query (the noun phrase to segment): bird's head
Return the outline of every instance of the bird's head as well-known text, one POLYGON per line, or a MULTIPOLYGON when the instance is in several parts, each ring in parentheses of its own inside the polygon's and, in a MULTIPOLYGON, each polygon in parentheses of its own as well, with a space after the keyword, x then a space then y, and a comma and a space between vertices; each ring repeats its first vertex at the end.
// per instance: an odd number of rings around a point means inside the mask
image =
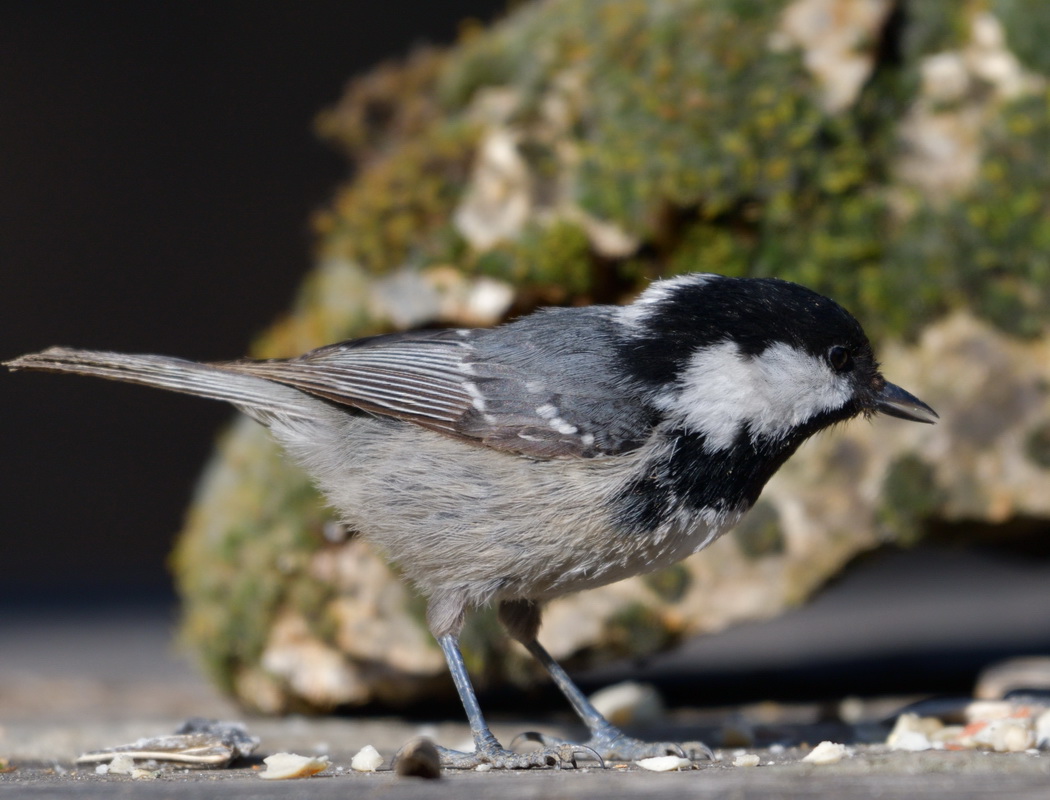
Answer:
POLYGON ((734 447, 745 437, 756 443, 783 443, 791 449, 811 434, 838 421, 880 413, 929 424, 938 418, 931 407, 883 377, 868 339, 856 319, 835 302, 803 286, 776 279, 749 279, 697 274, 656 282, 620 315, 626 330, 624 356, 630 368, 649 390, 652 404, 665 418, 702 437, 709 452, 734 447))

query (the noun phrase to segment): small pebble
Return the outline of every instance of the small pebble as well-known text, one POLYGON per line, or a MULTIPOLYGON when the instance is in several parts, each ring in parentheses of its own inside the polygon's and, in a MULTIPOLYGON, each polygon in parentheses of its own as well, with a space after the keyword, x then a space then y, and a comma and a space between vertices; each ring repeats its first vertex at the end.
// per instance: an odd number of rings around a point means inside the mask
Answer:
POLYGON ((926 735, 918 731, 906 731, 897 735, 892 743, 887 743, 890 749, 898 751, 917 752, 933 749, 935 745, 926 735))
POLYGON ((646 770, 658 772, 674 771, 684 769, 692 769, 693 762, 689 759, 671 755, 642 759, 634 763, 646 770))
POLYGON ((824 741, 819 744, 806 756, 802 760, 803 762, 821 765, 825 765, 837 763, 847 756, 848 752, 845 746, 840 743, 835 743, 828 741, 824 741))
POLYGON ((124 754, 116 754, 110 762, 108 770, 109 774, 116 774, 131 775, 135 768, 135 761, 130 755, 124 754))
POLYGON ((418 737, 405 744, 396 755, 394 761, 394 770, 399 776, 410 777, 418 777, 426 779, 438 779, 441 774, 440 754, 432 741, 426 738, 418 737))
POLYGON ((754 767, 759 765, 760 759, 757 754, 741 754, 736 756, 733 762, 733 766, 740 767, 754 767))
POLYGON ((327 756, 310 757, 287 753, 278 753, 265 758, 266 771, 258 773, 259 777, 263 779, 274 780, 292 779, 309 777, 323 771, 329 767, 331 762, 327 756))
POLYGON ((366 745, 354 755, 351 761, 351 769, 360 772, 376 772, 383 762, 383 758, 373 745, 366 745))

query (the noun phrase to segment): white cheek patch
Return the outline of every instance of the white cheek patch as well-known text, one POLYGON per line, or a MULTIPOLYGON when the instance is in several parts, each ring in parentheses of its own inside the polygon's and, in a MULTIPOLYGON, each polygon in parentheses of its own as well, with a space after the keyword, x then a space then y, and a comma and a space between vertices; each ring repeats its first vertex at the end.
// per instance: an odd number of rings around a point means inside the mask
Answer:
POLYGON ((729 448, 746 425, 754 436, 780 438, 820 413, 843 407, 851 399, 852 391, 848 379, 833 372, 824 361, 784 343, 773 344, 757 357, 743 355, 735 343, 725 342, 697 351, 674 390, 655 399, 661 409, 681 418, 687 427, 704 435, 707 449, 713 451, 729 448))

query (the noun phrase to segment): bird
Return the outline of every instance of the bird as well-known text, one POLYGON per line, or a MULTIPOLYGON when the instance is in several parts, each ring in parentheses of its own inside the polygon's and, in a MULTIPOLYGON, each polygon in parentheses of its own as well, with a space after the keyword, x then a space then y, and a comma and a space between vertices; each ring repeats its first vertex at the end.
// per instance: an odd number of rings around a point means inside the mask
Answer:
POLYGON ((265 426, 294 460, 304 467, 347 528, 372 543, 427 600, 427 625, 441 647, 471 728, 474 752, 440 749, 444 767, 517 769, 576 764, 576 756, 625 759, 687 753, 675 742, 645 742, 629 736, 606 720, 537 639, 543 608, 552 599, 666 567, 705 548, 734 526, 754 505, 767 481, 808 437, 839 422, 880 414, 928 424, 939 418, 930 406, 884 378, 862 325, 838 303, 799 284, 775 278, 690 273, 651 282, 630 304, 545 308, 493 328, 448 328, 398 332, 335 343, 289 359, 196 362, 158 355, 130 355, 55 347, 6 362, 8 369, 84 374, 224 400, 265 426), (468 613, 495 604, 503 626, 545 669, 590 732, 582 745, 531 732, 541 749, 521 753, 504 746, 490 731, 464 663, 458 640, 468 613))

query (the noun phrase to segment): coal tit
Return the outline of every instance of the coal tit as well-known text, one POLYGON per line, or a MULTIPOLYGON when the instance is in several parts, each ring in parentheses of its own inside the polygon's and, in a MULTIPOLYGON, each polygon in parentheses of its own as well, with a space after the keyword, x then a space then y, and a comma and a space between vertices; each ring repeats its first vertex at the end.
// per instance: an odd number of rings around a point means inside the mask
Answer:
POLYGON ((603 718, 536 639, 542 608, 552 598, 665 567, 709 545, 736 523, 755 502, 766 482, 806 438, 834 423, 879 412, 918 422, 933 422, 937 415, 929 406, 883 378, 865 333, 851 314, 826 297, 788 281, 693 274, 655 282, 632 305, 545 309, 494 329, 448 329, 392 334, 334 344, 288 360, 199 363, 151 355, 127 355, 56 348, 10 361, 9 368, 82 373, 226 400, 263 424, 314 479, 349 529, 372 541, 428 599, 428 624, 442 648, 472 728, 475 752, 442 751, 446 766, 515 768, 571 762, 582 747, 536 735, 544 749, 526 754, 508 751, 494 738, 481 713, 457 643, 466 612, 495 602, 506 628, 543 664, 591 732, 587 748, 607 758, 635 759, 679 750, 673 743, 648 743, 627 737, 603 718))

